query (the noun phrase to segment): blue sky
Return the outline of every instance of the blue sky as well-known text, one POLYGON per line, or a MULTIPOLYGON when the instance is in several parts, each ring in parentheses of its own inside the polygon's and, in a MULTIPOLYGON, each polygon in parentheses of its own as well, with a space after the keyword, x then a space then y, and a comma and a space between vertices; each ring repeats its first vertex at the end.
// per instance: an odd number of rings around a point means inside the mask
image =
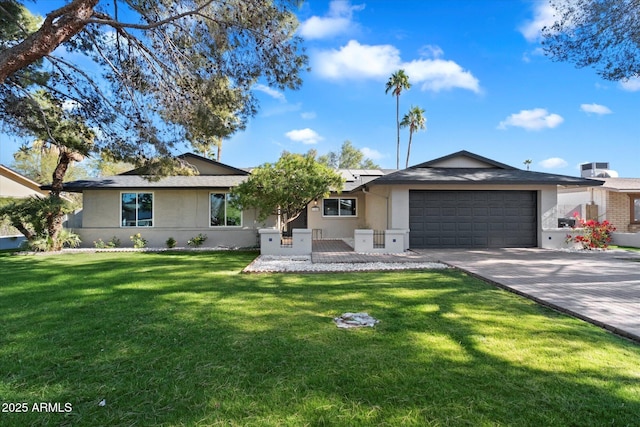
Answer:
MULTIPOLYGON (((463 149, 523 169, 525 159, 532 159, 531 170, 578 176, 578 164, 586 162, 605 161, 623 177, 640 177, 640 80, 623 83, 604 81, 591 69, 577 69, 571 64, 553 62, 541 53, 539 31, 553 16, 546 2, 533 0, 365 1, 312 1, 304 2, 299 11, 300 33, 304 38, 312 69, 303 75, 304 83, 300 90, 283 92, 261 85, 255 87, 261 110, 249 123, 247 129, 224 142, 221 162, 241 168, 276 161, 283 150, 303 153, 313 148, 321 154, 338 149, 348 139, 383 168, 395 168, 396 158, 395 98, 385 92, 385 84, 391 74, 402 67, 409 76, 413 87, 400 96, 401 117, 412 106, 419 106, 426 111, 427 130, 414 134, 410 164, 416 164, 463 149)), ((16 143, 1 135, 0 162, 10 164, 16 143)), ((401 130, 401 167, 406 155, 409 130, 401 130)))

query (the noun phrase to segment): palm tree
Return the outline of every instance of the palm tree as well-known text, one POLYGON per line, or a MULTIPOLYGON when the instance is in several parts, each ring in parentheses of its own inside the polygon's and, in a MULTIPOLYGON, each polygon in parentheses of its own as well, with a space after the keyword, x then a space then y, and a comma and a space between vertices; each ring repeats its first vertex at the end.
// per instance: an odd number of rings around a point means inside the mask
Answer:
POLYGON ((532 163, 532 160, 531 159, 527 159, 523 162, 526 166, 527 170, 531 169, 530 168, 530 164, 532 163))
POLYGON ((426 124, 427 118, 424 116, 425 110, 417 106, 412 106, 408 113, 404 116, 400 125, 402 127, 409 127, 409 140, 407 152, 406 165, 405 167, 407 168, 409 164, 410 153, 413 133, 419 130, 426 129, 426 124))
POLYGON ((399 97, 403 89, 409 89, 411 86, 408 76, 403 69, 401 69, 394 73, 393 73, 386 84, 385 94, 392 90, 392 95, 396 97, 396 110, 397 132, 397 164, 396 168, 399 169, 400 143, 400 130, 399 107, 399 97))

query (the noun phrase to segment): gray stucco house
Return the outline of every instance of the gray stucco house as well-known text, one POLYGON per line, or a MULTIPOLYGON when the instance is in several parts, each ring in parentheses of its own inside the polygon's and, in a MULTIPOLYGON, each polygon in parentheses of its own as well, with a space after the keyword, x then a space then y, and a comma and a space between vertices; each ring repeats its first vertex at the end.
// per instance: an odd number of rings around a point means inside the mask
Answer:
MULTIPOLYGON (((557 188, 600 186, 602 182, 596 180, 521 170, 466 151, 461 151, 399 171, 369 170, 341 170, 346 182, 341 192, 311 203, 292 228, 313 229, 313 238, 335 238, 353 240, 355 232, 360 229, 403 230, 404 248, 495 247, 558 247, 564 242, 565 232, 557 229, 557 188)), ((255 211, 239 212, 231 208, 229 202, 230 190, 248 177, 249 172, 190 154, 179 156, 200 171, 198 176, 171 176, 152 182, 133 172, 112 177, 71 182, 64 185, 67 191, 83 192, 84 198, 81 228, 76 229, 86 247, 99 238, 106 240, 114 236, 127 243, 130 234, 142 233, 151 246, 163 246, 168 237, 174 237, 180 245, 198 233, 208 234, 207 246, 247 247, 256 245, 258 229, 275 225, 275 218, 259 224, 255 211)))

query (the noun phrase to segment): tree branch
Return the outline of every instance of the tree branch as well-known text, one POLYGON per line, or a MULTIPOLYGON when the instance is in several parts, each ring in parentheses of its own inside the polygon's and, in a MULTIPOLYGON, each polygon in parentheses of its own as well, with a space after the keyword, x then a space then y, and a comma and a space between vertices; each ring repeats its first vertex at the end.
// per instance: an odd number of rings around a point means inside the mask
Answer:
POLYGON ((184 17, 195 15, 215 1, 216 0, 210 0, 199 7, 191 11, 184 12, 164 19, 159 21, 148 24, 140 24, 120 22, 105 14, 97 12, 93 14, 94 17, 85 20, 85 24, 90 24, 107 25, 118 29, 122 29, 126 28, 142 30, 151 30, 180 19, 184 17))
POLYGON ((8 49, 0 51, 0 83, 4 82, 10 75, 51 53, 61 44, 67 41, 82 30, 93 13, 98 0, 73 0, 72 2, 48 14, 40 28, 20 43, 8 49))

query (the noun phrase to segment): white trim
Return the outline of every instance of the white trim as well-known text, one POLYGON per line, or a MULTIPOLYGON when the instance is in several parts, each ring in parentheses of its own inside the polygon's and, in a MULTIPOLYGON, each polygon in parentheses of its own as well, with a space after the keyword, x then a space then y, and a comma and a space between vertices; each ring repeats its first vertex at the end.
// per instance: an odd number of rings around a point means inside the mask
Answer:
POLYGON ((119 220, 119 228, 132 229, 136 228, 147 229, 155 227, 155 193, 152 191, 120 191, 119 202, 119 212, 118 216, 119 220), (122 194, 136 194, 136 205, 137 203, 139 194, 152 194, 151 226, 142 226, 138 225, 138 210, 136 206, 136 220, 135 218, 136 225, 128 226, 123 224, 122 209, 122 194))
POLYGON ((322 217, 330 219, 333 218, 357 218, 359 213, 359 209, 358 207, 359 203, 357 197, 331 197, 322 199, 322 217), (353 200, 355 204, 355 215, 340 215, 340 200, 353 200), (325 200, 338 200, 338 215, 325 215, 325 200))

